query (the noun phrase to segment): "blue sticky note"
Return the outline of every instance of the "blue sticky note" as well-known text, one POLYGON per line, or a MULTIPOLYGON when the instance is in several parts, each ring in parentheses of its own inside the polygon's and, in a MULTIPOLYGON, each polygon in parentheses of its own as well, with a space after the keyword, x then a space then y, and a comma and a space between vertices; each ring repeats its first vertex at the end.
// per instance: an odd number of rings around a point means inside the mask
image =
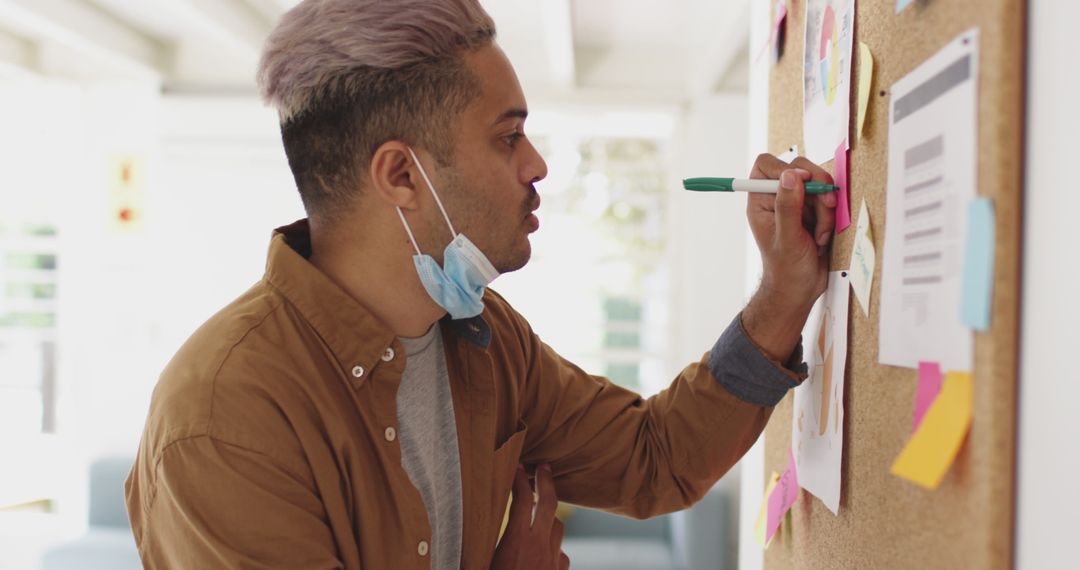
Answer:
POLYGON ((993 287, 995 228, 995 220, 993 202, 988 198, 977 198, 970 203, 968 209, 968 221, 963 270, 963 282, 961 306, 961 318, 963 323, 979 331, 987 331, 990 325, 993 287))
POLYGON ((899 13, 910 4, 914 1, 912 0, 897 0, 896 7, 896 13, 899 13))

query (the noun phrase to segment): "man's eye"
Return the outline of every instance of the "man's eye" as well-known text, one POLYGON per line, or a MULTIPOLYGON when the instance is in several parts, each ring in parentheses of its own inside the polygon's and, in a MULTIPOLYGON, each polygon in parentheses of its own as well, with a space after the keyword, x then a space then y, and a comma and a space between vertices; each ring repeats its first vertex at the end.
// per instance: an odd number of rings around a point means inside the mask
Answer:
POLYGON ((502 138, 507 145, 512 147, 522 138, 524 138, 524 134, 516 131, 502 138))

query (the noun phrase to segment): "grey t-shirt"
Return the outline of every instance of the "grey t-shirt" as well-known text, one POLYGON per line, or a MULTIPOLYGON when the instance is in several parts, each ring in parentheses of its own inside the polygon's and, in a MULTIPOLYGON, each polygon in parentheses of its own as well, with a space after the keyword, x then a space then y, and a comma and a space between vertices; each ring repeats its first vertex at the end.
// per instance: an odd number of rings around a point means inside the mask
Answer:
POLYGON ((440 330, 437 323, 425 336, 413 339, 398 337, 406 352, 406 365, 396 398, 398 426, 403 468, 423 498, 432 532, 430 553, 432 570, 455 570, 459 568, 462 543, 462 502, 461 469, 456 425, 444 350, 440 330))
MULTIPOLYGON (((440 330, 437 323, 424 336, 414 339, 398 337, 408 356, 397 396, 397 415, 403 467, 424 501, 432 532, 430 553, 432 570, 459 569, 462 544, 461 530, 463 515, 460 460, 457 433, 445 356, 440 330)), ((771 362, 749 339, 742 328, 740 315, 735 317, 710 352, 709 368, 720 384, 740 399, 763 406, 775 406, 797 382, 792 376, 805 375, 807 366, 802 360, 801 342, 787 363, 771 362)))

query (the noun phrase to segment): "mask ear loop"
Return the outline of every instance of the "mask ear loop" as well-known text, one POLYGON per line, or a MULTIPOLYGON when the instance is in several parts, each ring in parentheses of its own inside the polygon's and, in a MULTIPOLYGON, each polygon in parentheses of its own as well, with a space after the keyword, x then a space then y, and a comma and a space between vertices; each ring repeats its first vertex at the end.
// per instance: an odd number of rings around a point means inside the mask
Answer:
POLYGON ((452 238, 456 239, 458 235, 451 222, 446 211, 425 170, 414 151, 411 147, 406 147, 416 164, 421 175, 431 191, 434 198, 451 232, 452 238))
POLYGON ((422 254, 420 250, 409 225, 406 220, 400 207, 397 207, 396 210, 405 228, 409 238, 418 256, 422 254))

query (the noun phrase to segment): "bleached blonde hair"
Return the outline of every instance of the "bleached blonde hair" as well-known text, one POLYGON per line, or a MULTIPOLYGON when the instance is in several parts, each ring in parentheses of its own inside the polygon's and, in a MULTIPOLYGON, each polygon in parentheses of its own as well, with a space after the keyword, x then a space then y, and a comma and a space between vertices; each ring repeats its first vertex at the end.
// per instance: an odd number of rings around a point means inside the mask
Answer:
POLYGON ((496 26, 477 0, 305 0, 284 15, 265 43, 256 79, 263 99, 278 110, 285 150, 308 215, 332 221, 334 214, 356 197, 355 190, 376 149, 387 141, 398 140, 425 148, 443 165, 452 161, 451 137, 456 117, 480 93, 478 79, 464 66, 464 53, 493 43, 496 26))

